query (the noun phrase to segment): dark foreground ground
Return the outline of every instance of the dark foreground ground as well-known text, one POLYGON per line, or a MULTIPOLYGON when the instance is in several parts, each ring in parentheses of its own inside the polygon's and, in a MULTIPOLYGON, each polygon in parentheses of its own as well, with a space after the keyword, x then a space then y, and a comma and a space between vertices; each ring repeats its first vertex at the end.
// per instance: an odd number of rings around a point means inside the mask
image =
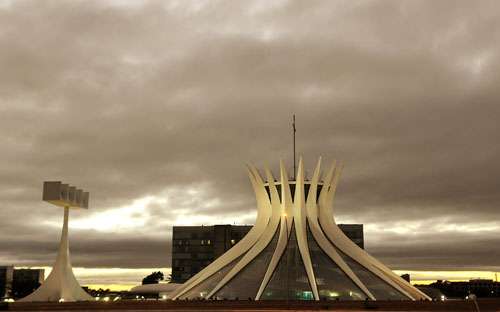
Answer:
POLYGON ((377 311, 455 311, 459 312, 466 311, 479 311, 483 312, 500 311, 500 299, 478 299, 477 304, 473 301, 451 300, 440 302, 416 301, 418 302, 404 301, 351 302, 346 302, 282 301, 199 301, 145 301, 126 300, 115 302, 90 302, 68 303, 0 303, 0 310, 19 311, 114 311, 120 310, 137 311, 182 311, 182 312, 207 310, 212 311, 243 311, 247 312, 256 311, 377 311))

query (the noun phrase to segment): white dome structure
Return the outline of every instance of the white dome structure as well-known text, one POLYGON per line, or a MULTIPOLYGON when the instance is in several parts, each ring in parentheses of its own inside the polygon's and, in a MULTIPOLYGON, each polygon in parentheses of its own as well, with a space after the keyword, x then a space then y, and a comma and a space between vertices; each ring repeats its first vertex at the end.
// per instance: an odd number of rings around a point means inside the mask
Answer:
POLYGON ((428 296, 397 275, 350 240, 336 224, 333 216, 332 205, 341 170, 335 161, 325 174, 321 175, 321 160, 320 158, 310 181, 305 179, 302 157, 299 162, 296 180, 289 180, 284 164, 280 162, 280 181, 276 180, 269 169, 265 170, 265 181, 256 168, 249 166, 248 174, 256 195, 258 211, 255 225, 245 237, 232 248, 190 279, 171 294, 171 299, 190 299, 203 298, 210 299, 303 300, 430 300, 428 296))

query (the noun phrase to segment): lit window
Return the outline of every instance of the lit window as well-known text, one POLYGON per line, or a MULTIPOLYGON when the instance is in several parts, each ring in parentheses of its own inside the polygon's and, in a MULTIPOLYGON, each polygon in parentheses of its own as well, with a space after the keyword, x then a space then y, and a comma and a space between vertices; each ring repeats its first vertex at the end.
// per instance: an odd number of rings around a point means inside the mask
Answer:
POLYGON ((207 240, 207 245, 211 245, 211 240, 207 240))

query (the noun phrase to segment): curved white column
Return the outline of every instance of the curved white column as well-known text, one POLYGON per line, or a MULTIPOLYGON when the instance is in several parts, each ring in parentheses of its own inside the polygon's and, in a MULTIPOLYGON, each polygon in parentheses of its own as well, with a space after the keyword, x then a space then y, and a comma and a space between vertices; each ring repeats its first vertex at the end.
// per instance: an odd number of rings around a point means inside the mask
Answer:
MULTIPOLYGON (((259 289, 255 298, 256 301, 260 299, 265 288, 269 282, 286 248, 288 242, 289 232, 287 216, 285 212, 286 211, 284 205, 280 201, 280 200, 272 174, 268 171, 268 179, 271 201, 274 203, 279 203, 280 207, 280 229, 277 245, 269 264, 259 289)), ((283 186, 283 181, 286 175, 281 174, 281 183, 283 186)), ((284 192, 282 189, 282 197, 284 192)))
MULTIPOLYGON (((270 205, 270 209, 272 214, 268 224, 260 238, 243 257, 223 278, 207 296, 209 298, 212 296, 225 285, 237 274, 266 248, 271 241, 275 234, 280 221, 281 213, 281 209, 279 201, 275 201, 271 200, 270 203, 266 200, 266 204, 270 205)), ((264 183, 260 183, 263 181, 258 181, 262 194, 266 193, 264 183)), ((274 179, 267 168, 266 173, 269 181, 274 179)))
POLYGON ((424 299, 429 300, 429 297, 395 274, 388 268, 379 262, 350 240, 335 223, 332 209, 333 201, 336 190, 342 169, 342 167, 338 166, 334 163, 331 167, 325 179, 325 183, 320 196, 319 211, 319 218, 321 226, 329 239, 337 248, 381 279, 411 299, 415 300, 424 299), (382 270, 379 268, 385 268, 382 270))
POLYGON ((296 181, 293 208, 294 206, 294 211, 295 230, 299 249, 305 268, 315 300, 319 300, 319 296, 315 277, 310 256, 307 239, 307 215, 305 207, 304 174, 304 169, 302 157, 300 157, 296 181))
POLYGON ((257 170, 253 166, 248 166, 248 175, 256 195, 258 211, 255 225, 247 234, 247 235, 234 246, 204 269, 199 272, 186 282, 177 290, 172 295, 171 299, 176 299, 195 287, 221 269, 248 251, 260 238, 267 226, 271 215, 270 202, 268 198, 267 193, 263 187, 264 183, 257 170))
POLYGON ((288 173, 287 174, 285 163, 280 159, 280 166, 281 188, 281 202, 283 209, 284 214, 287 216, 287 227, 288 237, 290 234, 293 222, 294 213, 293 206, 293 202, 290 189, 288 173))
POLYGON ((349 266, 345 262, 325 236, 318 222, 318 217, 317 190, 320 173, 321 159, 320 157, 311 181, 307 202, 307 210, 309 225, 315 240, 320 247, 341 270, 364 292, 366 296, 372 300, 376 300, 374 296, 355 274, 349 266))
POLYGON ((67 302, 80 301, 89 301, 94 299, 82 289, 75 277, 71 265, 69 251, 68 225, 69 213, 69 207, 64 207, 64 218, 62 231, 58 254, 54 265, 50 274, 40 287, 34 292, 28 296, 20 300, 22 302, 36 302, 63 301, 67 302))

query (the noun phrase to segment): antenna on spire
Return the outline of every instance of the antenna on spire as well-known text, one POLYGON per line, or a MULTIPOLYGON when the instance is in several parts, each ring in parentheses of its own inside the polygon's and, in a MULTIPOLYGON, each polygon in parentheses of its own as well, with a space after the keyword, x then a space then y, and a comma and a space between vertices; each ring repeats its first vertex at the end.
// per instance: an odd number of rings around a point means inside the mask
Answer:
POLYGON ((295 114, 293 114, 293 121, 292 125, 293 129, 293 165, 294 163, 293 177, 295 180, 296 174, 296 141, 295 136, 296 132, 295 121, 295 114))

